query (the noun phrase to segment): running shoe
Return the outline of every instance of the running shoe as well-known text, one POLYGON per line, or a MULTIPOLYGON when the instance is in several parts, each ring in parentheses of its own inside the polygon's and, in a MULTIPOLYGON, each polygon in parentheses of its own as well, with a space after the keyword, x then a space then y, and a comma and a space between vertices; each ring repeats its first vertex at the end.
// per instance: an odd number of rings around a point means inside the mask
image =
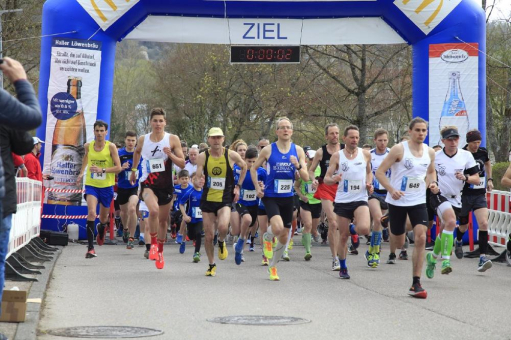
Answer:
POLYGON ((94 249, 89 249, 91 250, 88 250, 85 256, 86 259, 93 258, 97 257, 97 254, 96 254, 94 249))
POLYGON ((245 262, 245 259, 242 251, 241 258, 241 262, 245 262))
POLYGON ((441 273, 446 275, 452 272, 452 268, 450 262, 450 260, 444 260, 442 263, 441 273))
POLYGON ((339 275, 341 279, 350 279, 350 275, 348 273, 348 269, 346 268, 341 268, 339 272, 339 275))
POLYGON ((484 272, 492 267, 492 263, 490 259, 489 259, 485 256, 481 256, 480 259, 478 266, 478 271, 480 272, 484 272))
POLYGON ((96 240, 98 245, 101 246, 104 244, 105 236, 105 225, 98 223, 96 226, 97 233, 97 237, 96 240))
POLYGON ((145 245, 145 240, 143 236, 141 235, 140 234, 138 244, 141 245, 145 245))
POLYGON ((396 262, 396 257, 395 253, 391 253, 390 252, 389 257, 387 261, 387 264, 395 264, 396 262))
POLYGON ((258 232, 256 232, 254 236, 255 239, 259 238, 258 232))
POLYGON ((402 250, 399 255, 399 259, 402 260, 408 260, 408 255, 406 250, 402 250))
POLYGON ((268 266, 269 262, 269 261, 263 254, 262 256, 262 260, 261 265, 264 266, 268 266))
POLYGON ((251 240, 249 237, 246 242, 246 244, 251 244, 251 240))
POLYGON ((180 254, 184 254, 185 252, 186 246, 186 242, 181 242, 179 249, 180 254))
POLYGON ((157 260, 158 256, 158 246, 156 244, 152 244, 150 249, 149 256, 149 260, 157 260))
POLYGON ((172 226, 171 229, 171 237, 172 239, 176 239, 177 237, 177 228, 176 226, 172 226))
POLYGON ((218 242, 219 248, 218 256, 220 260, 224 260, 226 259, 228 255, 228 251, 226 246, 225 241, 221 241, 223 242, 218 242))
POLYGON ((268 268, 269 278, 272 281, 279 281, 280 279, 277 273, 277 269, 276 266, 273 266, 268 268))
POLYGON ((129 240, 129 230, 127 229, 123 229, 123 231, 122 238, 124 243, 127 243, 129 240))
POLYGON ((416 283, 412 285, 412 286, 409 290, 408 294, 413 297, 418 298, 426 299, 427 297, 427 293, 422 287, 420 283, 416 283))
POLYGON ((462 259, 464 254, 463 253, 463 242, 461 241, 457 241, 456 239, 455 244, 455 255, 458 259, 462 259))
POLYGON ((432 279, 434 277, 436 266, 437 260, 434 258, 432 253, 430 251, 426 256, 426 276, 430 279, 432 279))
POLYGON ((373 268, 375 268, 379 266, 380 262, 380 257, 378 253, 374 253, 376 254, 372 254, 372 260, 368 262, 368 265, 373 268))
POLYGON ((355 235, 351 235, 351 239, 352 247, 353 245, 354 249, 357 249, 358 248, 360 244, 359 237, 356 233, 355 235))
POLYGON ((149 251, 146 249, 144 253, 144 256, 147 260, 149 257, 149 251))
POLYGON ((291 238, 288 245, 288 250, 292 250, 293 248, 294 242, 292 238, 291 238))
POLYGON ((249 248, 249 251, 252 252, 254 251, 254 244, 252 243, 249 248))
POLYGON ((310 252, 307 252, 304 257, 305 261, 311 261, 309 260, 313 257, 312 256, 310 252))
POLYGON ((235 263, 238 265, 240 265, 242 261, 243 240, 243 239, 239 238, 234 247, 235 249, 235 263))
POLYGON ((176 242, 177 244, 181 244, 183 240, 183 239, 182 235, 178 233, 176 238, 176 242))
POLYGON ((285 250, 282 256, 282 259, 285 261, 290 261, 290 259, 289 254, 287 250, 285 250))
POLYGON ((354 244, 350 244, 348 249, 348 253, 351 255, 358 255, 358 250, 352 245, 354 244))
POLYGON ((318 235, 314 236, 312 236, 313 241, 316 243, 320 243, 321 240, 320 235, 319 233, 318 235))
POLYGON ((163 268, 165 264, 164 258, 163 256, 163 252, 158 252, 157 254, 157 258, 155 264, 157 269, 163 269, 163 268))
POLYGON ((340 269, 340 264, 338 259, 336 258, 335 257, 332 261, 332 271, 339 271, 340 269))
POLYGON ((276 248, 278 241, 277 237, 274 236, 273 239, 272 244, 274 249, 275 248, 276 248))
POLYGON ((206 272, 206 276, 212 276, 212 277, 216 276, 216 264, 210 264, 208 270, 206 272))
POLYGON ((366 235, 365 234, 366 240, 367 238, 366 245, 370 245, 371 241, 371 235, 366 235))
POLYGON ((134 247, 134 238, 130 237, 129 236, 127 244, 126 249, 133 249, 134 247))
POLYGON ((268 241, 269 235, 270 234, 266 233, 263 235, 263 250, 264 256, 268 259, 272 259, 273 257, 273 246, 272 241, 268 241))
POLYGON ((193 261, 194 263, 198 263, 200 260, 201 254, 199 252, 195 252, 193 256, 193 261))

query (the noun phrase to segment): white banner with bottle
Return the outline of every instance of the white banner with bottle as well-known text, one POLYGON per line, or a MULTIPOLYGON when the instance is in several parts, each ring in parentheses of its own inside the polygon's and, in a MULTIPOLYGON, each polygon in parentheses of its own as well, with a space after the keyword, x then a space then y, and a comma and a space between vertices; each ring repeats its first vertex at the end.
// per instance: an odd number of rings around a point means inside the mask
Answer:
POLYGON ((440 129, 445 126, 457 126, 460 136, 459 146, 463 147, 466 143, 466 133, 472 129, 478 129, 478 87, 478 43, 469 44, 463 43, 450 43, 448 44, 432 44, 429 48, 429 146, 441 145, 440 129))
POLYGON ((47 204, 80 205, 82 200, 79 193, 65 192, 69 190, 82 189, 82 183, 76 183, 76 178, 81 169, 84 152, 83 143, 94 139, 93 126, 97 116, 101 61, 101 42, 75 39, 54 38, 52 43, 50 73, 49 84, 47 96, 48 102, 43 173, 53 176, 53 180, 49 181, 50 187, 59 190, 48 193, 47 204))

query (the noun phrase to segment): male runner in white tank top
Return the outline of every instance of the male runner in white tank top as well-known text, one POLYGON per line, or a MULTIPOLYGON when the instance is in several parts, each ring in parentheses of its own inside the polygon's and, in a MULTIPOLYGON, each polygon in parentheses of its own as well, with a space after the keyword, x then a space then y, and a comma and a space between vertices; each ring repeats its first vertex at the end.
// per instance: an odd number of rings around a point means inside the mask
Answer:
POLYGON ((409 132, 410 140, 402 142, 392 147, 388 155, 380 165, 376 173, 377 180, 388 191, 386 201, 389 206, 389 217, 391 233, 391 241, 396 242, 399 248, 405 242, 405 231, 406 217, 409 217, 414 230, 415 246, 413 254, 413 282, 408 295, 419 298, 427 298, 427 292, 421 287, 420 280, 424 258, 425 247, 428 218, 426 203, 426 188, 429 187, 434 194, 438 193, 438 186, 434 164, 435 156, 434 150, 423 143, 427 135, 428 126, 425 120, 419 117, 410 121, 409 132), (391 168, 391 179, 387 179, 386 172, 391 168))

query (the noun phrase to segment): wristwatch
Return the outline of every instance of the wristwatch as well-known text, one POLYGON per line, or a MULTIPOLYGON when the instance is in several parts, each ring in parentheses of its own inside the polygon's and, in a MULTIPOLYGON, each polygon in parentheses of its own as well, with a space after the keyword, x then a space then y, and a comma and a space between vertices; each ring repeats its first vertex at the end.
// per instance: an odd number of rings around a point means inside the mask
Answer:
POLYGON ((102 170, 102 173, 106 173, 106 169, 104 167, 102 170))

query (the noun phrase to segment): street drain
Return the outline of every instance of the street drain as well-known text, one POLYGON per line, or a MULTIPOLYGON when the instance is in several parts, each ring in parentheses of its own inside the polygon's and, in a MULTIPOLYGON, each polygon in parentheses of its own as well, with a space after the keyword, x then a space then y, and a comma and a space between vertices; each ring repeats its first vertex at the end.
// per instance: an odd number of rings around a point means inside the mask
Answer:
POLYGON ((267 326, 293 325, 308 323, 312 322, 306 319, 294 317, 278 316, 267 316, 247 315, 245 316, 234 316, 220 317, 206 320, 213 323, 229 324, 244 325, 267 326))
POLYGON ((78 327, 73 327, 56 329, 48 331, 48 334, 56 336, 79 338, 102 338, 106 339, 111 338, 135 338, 148 337, 162 335, 164 331, 153 329, 137 327, 109 326, 80 326, 78 327))

